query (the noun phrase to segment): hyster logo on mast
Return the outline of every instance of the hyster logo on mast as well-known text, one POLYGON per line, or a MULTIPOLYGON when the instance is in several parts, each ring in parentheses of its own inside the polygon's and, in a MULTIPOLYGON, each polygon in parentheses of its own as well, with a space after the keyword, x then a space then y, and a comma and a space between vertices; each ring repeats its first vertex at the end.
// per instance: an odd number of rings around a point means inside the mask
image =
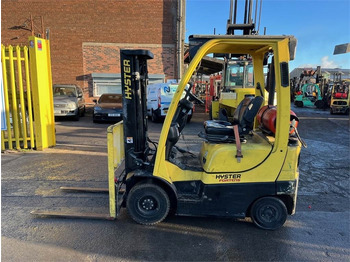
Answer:
POLYGON ((125 60, 123 61, 124 71, 124 76, 125 94, 125 98, 128 99, 132 99, 131 86, 131 77, 130 60, 125 60))

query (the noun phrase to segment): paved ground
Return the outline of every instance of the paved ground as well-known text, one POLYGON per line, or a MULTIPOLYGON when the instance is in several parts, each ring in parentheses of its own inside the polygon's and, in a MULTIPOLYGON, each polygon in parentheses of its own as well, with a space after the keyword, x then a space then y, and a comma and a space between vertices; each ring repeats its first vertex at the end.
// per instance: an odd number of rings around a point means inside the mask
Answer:
MULTIPOLYGON (((88 212, 108 212, 108 196, 103 194, 75 194, 61 192, 58 188, 62 186, 84 186, 107 187, 107 163, 106 130, 109 124, 94 124, 89 116, 83 117, 79 122, 61 121, 56 122, 57 138, 57 147, 43 152, 15 153, 1 154, 1 201, 1 245, 2 261, 244 261, 350 261, 349 220, 349 162, 349 117, 341 115, 330 115, 328 111, 301 108, 295 110, 300 119, 299 131, 309 147, 302 150, 300 165, 300 185, 296 216, 289 217, 284 227, 273 232, 256 229, 249 220, 242 220, 182 217, 171 216, 157 226, 141 226, 134 223, 124 209, 118 221, 66 219, 46 219, 33 217, 29 212, 34 209, 69 210, 82 210, 88 212)), ((201 129, 206 114, 197 112, 187 128, 184 137, 188 140, 183 145, 193 149, 200 140, 195 134, 201 129)), ((161 128, 161 124, 150 123, 150 138, 156 139, 161 128)))

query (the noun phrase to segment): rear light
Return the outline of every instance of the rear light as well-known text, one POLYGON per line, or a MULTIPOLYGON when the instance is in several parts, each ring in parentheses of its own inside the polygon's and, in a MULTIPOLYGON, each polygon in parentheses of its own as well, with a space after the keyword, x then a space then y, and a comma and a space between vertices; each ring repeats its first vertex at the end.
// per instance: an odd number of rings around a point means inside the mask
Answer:
POLYGON ((162 98, 158 97, 158 108, 161 108, 161 99, 162 98))

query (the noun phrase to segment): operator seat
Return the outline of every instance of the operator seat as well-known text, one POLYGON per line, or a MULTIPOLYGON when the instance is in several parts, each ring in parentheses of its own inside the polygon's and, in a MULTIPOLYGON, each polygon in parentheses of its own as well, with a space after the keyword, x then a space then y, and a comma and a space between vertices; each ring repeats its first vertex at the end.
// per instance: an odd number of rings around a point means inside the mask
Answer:
POLYGON ((264 100, 262 96, 256 96, 258 97, 250 96, 246 96, 241 102, 238 106, 233 116, 233 123, 227 121, 219 120, 209 120, 204 122, 205 133, 201 132, 199 136, 211 142, 234 142, 234 135, 233 126, 238 124, 238 129, 240 136, 247 134, 253 130, 254 119, 264 100))

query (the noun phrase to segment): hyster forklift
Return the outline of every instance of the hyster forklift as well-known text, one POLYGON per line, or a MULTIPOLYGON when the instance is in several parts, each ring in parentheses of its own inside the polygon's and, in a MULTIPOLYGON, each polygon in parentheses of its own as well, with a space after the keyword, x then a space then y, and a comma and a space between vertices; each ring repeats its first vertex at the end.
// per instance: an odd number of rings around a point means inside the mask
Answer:
POLYGON ((349 115, 350 102, 349 89, 349 83, 343 82, 338 83, 340 82, 334 84, 331 95, 330 110, 330 114, 338 113, 342 113, 348 115, 349 115))
POLYGON ((295 211, 299 176, 298 166, 302 141, 297 132, 298 119, 290 110, 290 87, 288 61, 294 58, 296 39, 292 36, 262 36, 252 35, 246 36, 224 35, 222 36, 201 36, 198 40, 197 52, 180 82, 171 103, 162 128, 158 142, 152 142, 147 135, 147 116, 146 97, 147 75, 147 60, 153 58, 153 54, 146 50, 121 50, 122 86, 124 108, 123 121, 125 156, 125 170, 115 177, 117 192, 121 192, 120 188, 125 188, 121 202, 135 222, 146 225, 152 225, 162 221, 171 212, 178 215, 241 218, 250 217, 254 224, 263 229, 273 230, 282 226, 285 222, 288 214, 292 215, 295 211), (238 106, 231 121, 209 120, 204 122, 204 128, 200 135, 203 139, 200 152, 194 159, 193 154, 176 145, 187 123, 186 118, 194 103, 198 98, 191 93, 191 88, 186 89, 193 73, 204 56, 211 53, 250 54, 254 68, 255 90, 254 96, 246 96, 238 106), (270 62, 267 85, 265 86, 263 66, 266 54, 270 54, 270 62), (259 120, 255 117, 260 109, 259 120), (186 96, 181 98, 185 90, 186 96))

